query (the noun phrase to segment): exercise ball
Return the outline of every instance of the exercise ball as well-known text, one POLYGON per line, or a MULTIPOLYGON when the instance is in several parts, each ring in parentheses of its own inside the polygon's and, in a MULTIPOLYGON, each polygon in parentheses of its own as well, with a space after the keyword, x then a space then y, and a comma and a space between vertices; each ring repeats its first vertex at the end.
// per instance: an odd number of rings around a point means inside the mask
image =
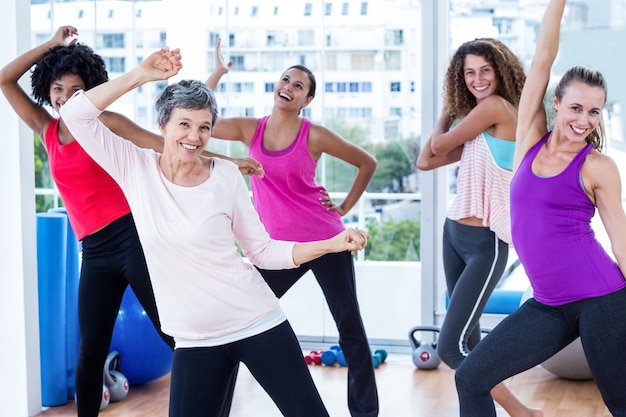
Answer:
POLYGON ((172 350, 161 338, 133 291, 129 286, 125 293, 119 310, 112 337, 110 350, 119 352, 119 357, 121 370, 128 380, 130 385, 140 385, 156 379, 164 375, 171 370, 172 350))
MULTIPOLYGON (((593 378, 585 356, 580 338, 578 338, 550 358, 543 362, 541 366, 548 371, 564 379, 577 380, 588 380, 593 378)), ((532 287, 529 286, 523 295, 521 300, 520 305, 532 297, 532 287)))

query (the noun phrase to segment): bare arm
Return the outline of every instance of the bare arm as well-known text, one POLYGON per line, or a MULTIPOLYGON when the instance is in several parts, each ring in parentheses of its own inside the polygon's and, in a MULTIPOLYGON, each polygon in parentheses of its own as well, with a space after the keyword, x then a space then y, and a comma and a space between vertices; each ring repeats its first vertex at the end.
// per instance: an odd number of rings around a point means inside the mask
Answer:
POLYGON ((375 172, 377 165, 376 159, 369 153, 360 147, 344 139, 337 134, 326 128, 318 125, 312 125, 309 134, 309 149, 314 159, 318 160, 322 153, 335 157, 357 168, 357 172, 352 184, 347 194, 342 203, 338 205, 334 204, 327 193, 320 197, 321 203, 330 210, 334 210, 344 215, 351 210, 358 201, 365 190, 375 172))
POLYGON ((515 140, 515 128, 517 120, 517 113, 515 108, 503 98, 495 95, 486 98, 479 103, 455 126, 451 129, 452 121, 448 111, 444 108, 431 136, 425 145, 416 163, 417 167, 424 170, 436 168, 459 160, 465 143, 473 139, 481 133, 493 127, 495 130, 494 135, 499 138, 507 140, 515 140))
POLYGON ((551 68, 557 56, 559 43, 560 26, 566 0, 551 0, 544 14, 538 34, 535 52, 531 66, 523 88, 519 106, 517 131, 516 135, 517 140, 514 163, 514 170, 516 170, 527 151, 547 133, 547 119, 543 100, 549 83, 551 68))
POLYGON ((420 153, 416 162, 416 167, 421 170, 425 171, 430 170, 456 162, 460 160, 463 148, 463 143, 447 152, 439 155, 434 153, 432 149, 433 137, 438 137, 443 133, 448 132, 453 122, 446 108, 443 108, 433 132, 422 148, 420 153))
MULTIPOLYGON (((163 153, 163 137, 159 135, 141 127, 128 118, 118 113, 109 112, 105 111, 99 116, 103 123, 117 135, 131 141, 137 146, 142 148, 151 149, 159 153, 163 153)), ((228 160, 236 164, 243 175, 255 175, 261 177, 265 176, 261 164, 251 158, 233 158, 211 152, 205 150, 202 154, 207 157, 214 157, 228 160)))
POLYGON ((216 65, 213 71, 205 83, 210 89, 214 90, 218 84, 222 76, 228 73, 234 62, 230 61, 226 62, 221 52, 221 38, 218 38, 215 50, 215 59, 216 65))
POLYGON ((626 278, 626 238, 626 216, 623 209, 621 192, 622 188, 621 183, 620 174, 616 164, 610 157, 597 153, 589 156, 583 167, 582 174, 583 178, 590 178, 590 188, 592 191, 591 199, 595 201, 598 212, 608 234, 611 244, 611 248, 622 273, 626 278))
POLYGON ((356 230, 352 228, 348 228, 332 238, 326 240, 302 243, 295 243, 292 254, 294 264, 299 265, 312 260, 329 253, 335 253, 347 251, 354 252, 365 248, 369 235, 363 230, 356 230))
MULTIPOLYGON (((65 45, 65 40, 68 36, 77 34, 76 28, 69 26, 63 26, 58 29, 53 37, 46 42, 28 51, 9 63, 0 70, 0 87, 7 100, 21 119, 42 139, 46 129, 52 119, 52 117, 46 109, 34 102, 18 83, 19 79, 47 52, 53 47, 65 45)), ((77 42, 74 39, 72 43, 77 42)))

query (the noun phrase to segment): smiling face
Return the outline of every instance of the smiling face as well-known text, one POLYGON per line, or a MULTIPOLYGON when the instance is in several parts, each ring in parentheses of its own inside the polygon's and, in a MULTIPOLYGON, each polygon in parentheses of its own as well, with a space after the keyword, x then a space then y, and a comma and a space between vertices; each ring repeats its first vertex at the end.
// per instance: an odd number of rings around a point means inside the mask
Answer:
POLYGON ((313 97, 309 95, 311 84, 309 77, 304 71, 295 68, 291 68, 282 75, 280 80, 277 84, 274 92, 275 104, 278 106, 289 108, 293 107, 295 109, 299 110, 307 106, 312 101, 313 97))
POLYGON ((465 83, 467 88, 476 99, 477 103, 490 96, 496 92, 497 86, 497 78, 495 70, 492 64, 487 61, 484 57, 478 55, 468 54, 464 60, 463 70, 465 83))
POLYGON ((173 108, 169 119, 165 125, 159 127, 165 139, 163 154, 177 159, 183 162, 189 162, 201 154, 205 148, 211 136, 213 116, 211 109, 205 109, 193 110, 178 108, 173 108))
POLYGON ((600 122, 606 97, 603 88, 598 86, 591 86, 579 81, 571 81, 564 90, 560 101, 555 97, 553 102, 556 113, 555 125, 554 130, 563 134, 568 138, 575 141, 584 141, 589 134, 594 131, 600 122))
POLYGON ((85 90, 86 88, 84 81, 79 75, 71 74, 67 74, 56 80, 52 81, 49 94, 50 96, 50 102, 54 110, 58 113, 61 106, 67 102, 76 91, 81 90, 85 90))

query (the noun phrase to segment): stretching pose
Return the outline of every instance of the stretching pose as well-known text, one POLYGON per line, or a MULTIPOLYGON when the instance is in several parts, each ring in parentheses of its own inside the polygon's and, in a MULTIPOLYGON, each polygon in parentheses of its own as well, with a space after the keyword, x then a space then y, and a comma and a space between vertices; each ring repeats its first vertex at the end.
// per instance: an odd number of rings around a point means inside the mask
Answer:
POLYGON ((120 185, 132 208, 150 272, 163 330, 175 337, 176 345, 172 366, 169 417, 196 417, 217 415, 225 398, 233 371, 242 360, 285 415, 316 417, 328 415, 309 373, 297 340, 276 298, 256 268, 244 261, 233 242, 236 241, 251 261, 266 268, 293 268, 329 253, 351 253, 364 247, 368 237, 366 232, 347 228, 330 239, 298 243, 270 239, 253 208, 246 185, 234 164, 220 159, 203 157, 202 152, 210 138, 217 116, 217 106, 212 92, 200 81, 184 80, 169 86, 157 97, 158 126, 165 139, 163 154, 139 148, 115 135, 102 124, 98 117, 104 109, 122 95, 148 82, 167 79, 178 73, 182 66, 179 51, 165 48, 148 56, 138 67, 116 79, 84 92, 77 92, 61 110, 62 117, 81 145, 120 185))
MULTIPOLYGON (((303 242, 330 237, 344 229, 341 217, 357 203, 374 173, 377 163, 371 155, 361 148, 347 141, 328 129, 299 116, 300 110, 308 105, 315 97, 316 81, 311 71, 303 66, 297 65, 287 69, 282 75, 274 90, 274 106, 270 115, 260 118, 247 117, 223 118, 216 123, 213 134, 215 138, 240 141, 249 149, 249 156, 263 165, 265 177, 250 177, 254 204, 262 222, 272 238, 303 242), (315 182, 317 162, 324 152, 357 167, 357 173, 348 194, 341 204, 335 204, 324 188, 315 182)), ((379 409, 377 390, 370 349, 358 305, 353 259, 348 252, 329 254, 301 265, 297 268, 277 271, 264 269, 259 264, 259 270, 270 287, 278 297, 282 296, 310 269, 321 287, 339 332, 339 339, 348 367, 348 406, 352 417, 376 417, 379 409)), ((213 74, 227 72, 228 68, 220 54, 218 45, 216 49, 216 68, 213 74)))
POLYGON ((566 71, 555 89, 552 104, 556 113, 553 131, 548 130, 544 99, 552 66, 558 52, 560 25, 566 0, 550 0, 539 31, 535 54, 519 105, 514 177, 511 184, 511 217, 513 241, 533 287, 533 297, 499 324, 477 346, 456 371, 456 379, 462 417, 496 416, 490 392, 494 386, 509 377, 540 364, 580 336, 583 348, 594 379, 611 414, 617 417, 626 417, 626 371, 626 357, 623 350, 626 343, 626 322, 624 316, 626 301, 626 217, 622 205, 620 176, 615 161, 599 152, 603 148, 602 110, 606 100, 606 83, 601 73, 587 67, 577 66, 566 71), (616 263, 595 238, 590 222, 597 209, 608 233, 616 263), (529 346, 528 340, 539 341, 529 346))
MULTIPOLYGON (((511 238, 509 208, 509 193, 513 162, 517 116, 517 107, 525 77, 522 63, 509 48, 498 40, 486 38, 469 41, 460 46, 454 54, 449 65, 444 86, 445 102, 434 131, 423 147, 415 166, 422 170, 429 170, 460 161, 457 179, 457 195, 447 214, 443 234, 443 258, 449 302, 437 344, 437 352, 442 361, 453 369, 457 368, 481 339, 480 318, 487 302, 503 273, 506 265, 511 238), (453 127, 453 123, 459 119, 459 123, 453 127)), ((528 409, 516 399, 503 383, 494 388, 494 399, 503 406, 511 416, 541 416, 541 411, 528 409)))
MULTIPOLYGON (((50 40, 20 56, 0 70, 0 89, 15 111, 43 142, 48 154, 51 173, 66 208, 71 227, 82 244, 82 256, 78 300, 78 315, 80 339, 79 354, 76 373, 76 392, 78 417, 92 417, 98 415, 102 394, 102 372, 109 348, 115 322, 123 295, 129 284, 157 330, 168 345, 174 347, 173 339, 161 332, 150 279, 129 206, 121 190, 112 178, 84 152, 62 120, 51 115, 43 105, 50 105, 57 113, 76 90, 89 89, 109 80, 104 62, 91 48, 77 43, 76 37, 68 44, 65 40, 79 33, 74 26, 61 26, 50 40), (33 101, 17 82, 34 65, 31 80, 33 101)), ((163 149, 163 138, 140 127, 118 113, 105 112, 100 115, 101 120, 120 136, 133 139, 137 145, 159 151, 163 149)), ((243 173, 262 174, 257 162, 248 159, 236 161, 243 173)))

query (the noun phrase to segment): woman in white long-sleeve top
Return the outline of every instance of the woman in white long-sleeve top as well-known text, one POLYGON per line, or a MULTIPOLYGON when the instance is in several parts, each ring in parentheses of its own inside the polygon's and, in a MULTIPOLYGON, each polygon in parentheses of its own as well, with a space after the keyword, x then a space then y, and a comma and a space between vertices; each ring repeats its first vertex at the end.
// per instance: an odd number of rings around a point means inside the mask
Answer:
POLYGON ((239 362, 244 362, 284 414, 290 416, 323 416, 328 415, 305 364, 296 338, 276 298, 256 269, 241 258, 234 240, 254 264, 270 269, 292 268, 326 253, 361 250, 365 245, 368 237, 366 232, 349 229, 330 239, 302 244, 270 239, 253 207, 245 184, 236 166, 229 162, 200 155, 209 140, 217 116, 216 103, 212 93, 202 82, 185 80, 167 87, 156 101, 159 128, 165 139, 163 154, 141 149, 113 134, 99 121, 98 116, 106 107, 125 93, 147 82, 166 79, 178 73, 181 67, 179 51, 165 48, 148 57, 141 65, 120 77, 85 92, 78 92, 61 110, 62 118, 81 145, 120 185, 133 211, 152 280, 163 331, 173 336, 176 342, 171 376, 170 417, 216 415, 220 409, 230 375, 239 362))

